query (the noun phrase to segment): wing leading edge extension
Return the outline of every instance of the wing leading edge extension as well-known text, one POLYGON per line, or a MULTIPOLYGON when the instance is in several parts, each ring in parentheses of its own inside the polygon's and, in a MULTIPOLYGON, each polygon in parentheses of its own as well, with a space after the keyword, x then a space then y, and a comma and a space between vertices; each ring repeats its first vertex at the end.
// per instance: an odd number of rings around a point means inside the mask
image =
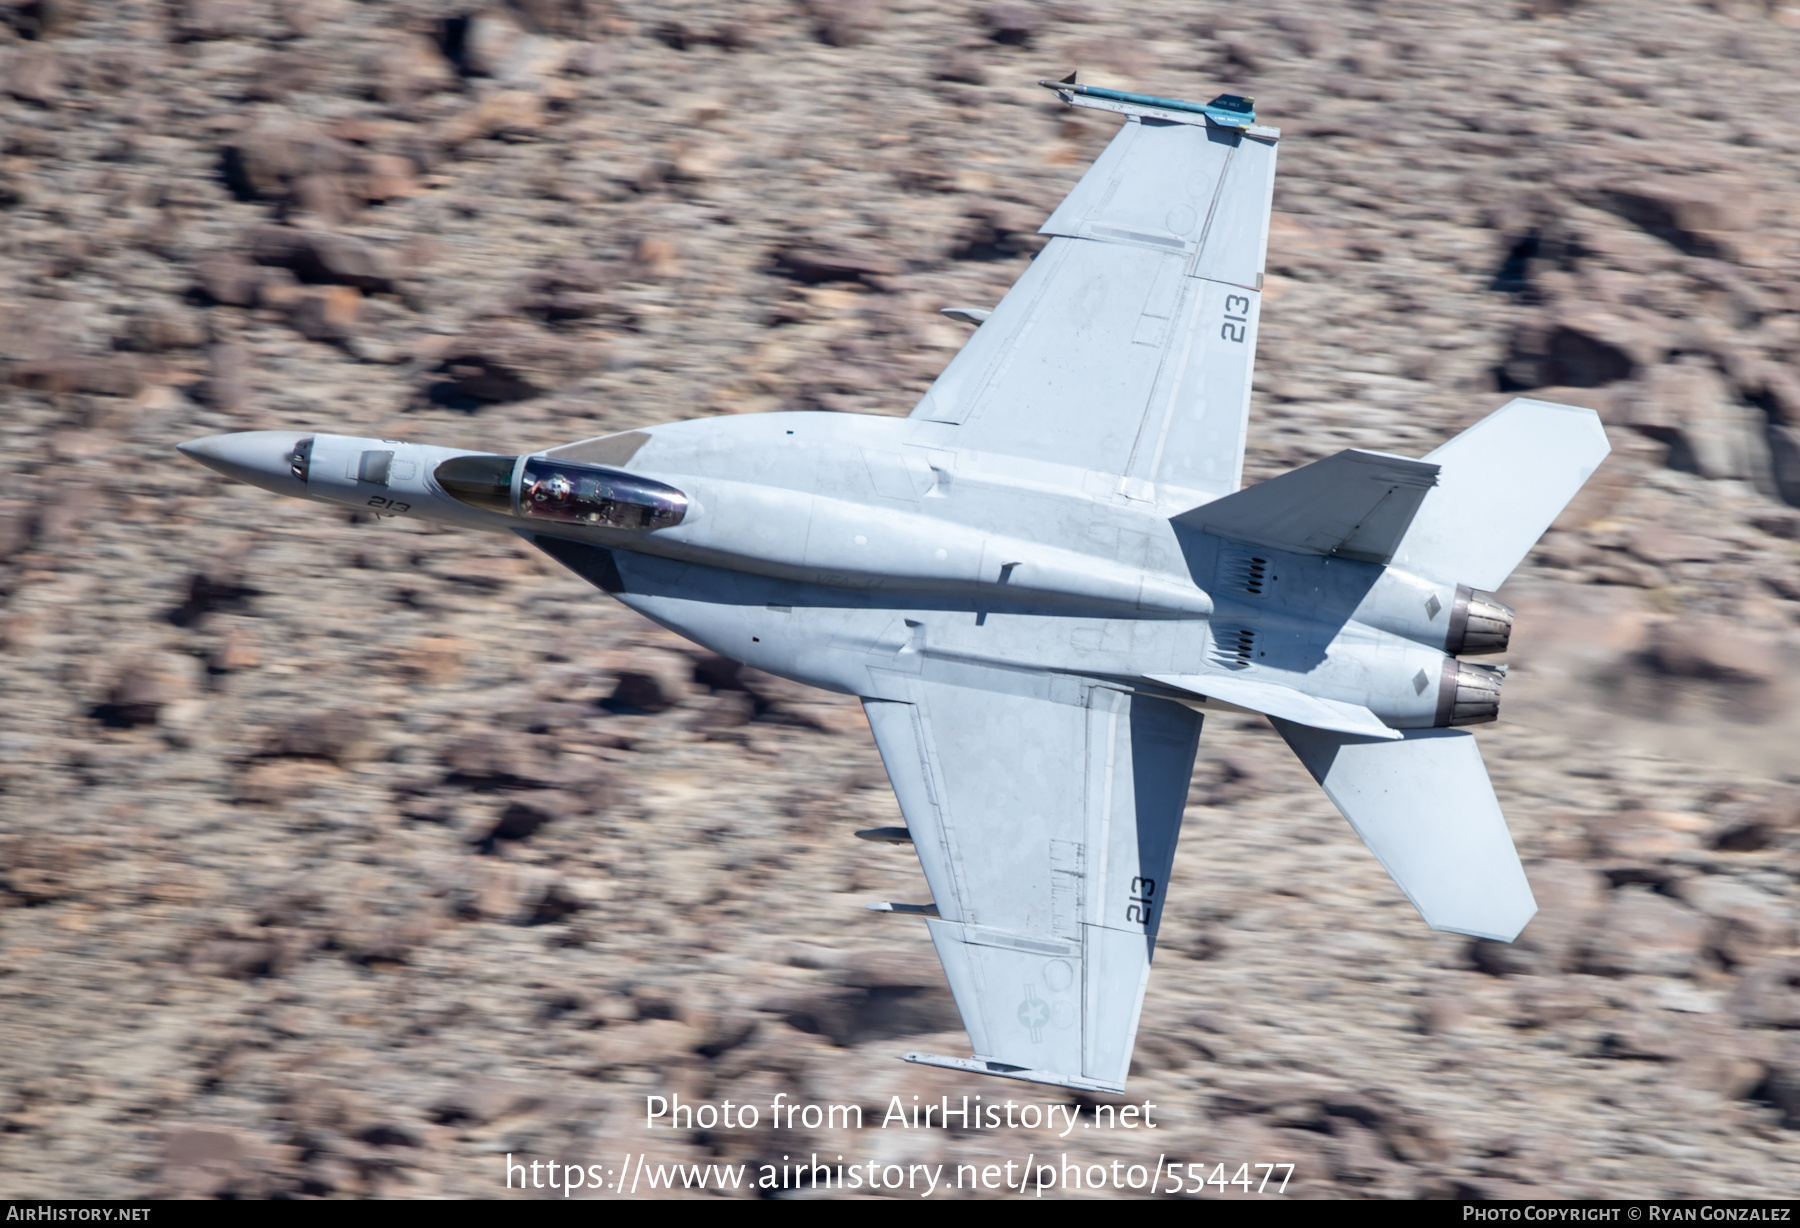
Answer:
POLYGON ((1118 474, 1120 492, 1134 499, 1156 500, 1159 486, 1199 497, 1225 495, 1239 487, 1278 132, 1270 128, 1223 126, 1196 114, 1177 122, 1152 109, 1121 104, 1128 122, 1041 229, 1052 239, 913 410, 912 418, 959 425, 958 446, 1118 474))
POLYGON ((926 919, 975 1053, 973 1059, 911 1053, 906 1060, 1089 1090, 1119 1091, 1125 1082, 1202 721, 1200 715, 1178 704, 1092 685, 1077 704, 914 680, 911 702, 864 700, 869 719, 940 915, 926 919))

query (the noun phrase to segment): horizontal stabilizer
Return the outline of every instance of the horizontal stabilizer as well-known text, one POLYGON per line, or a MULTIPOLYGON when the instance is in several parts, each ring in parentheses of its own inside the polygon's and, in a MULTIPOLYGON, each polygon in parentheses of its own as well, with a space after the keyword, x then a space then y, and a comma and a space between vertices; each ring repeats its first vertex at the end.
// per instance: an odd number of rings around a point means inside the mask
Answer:
POLYGON ((1345 557, 1386 564, 1392 557, 1437 478, 1438 464, 1380 453, 1350 449, 1216 500, 1173 518, 1178 523, 1221 536, 1297 553, 1345 557))
POLYGON ((1213 675, 1153 675, 1151 680, 1200 696, 1318 729, 1377 739, 1399 739, 1401 733, 1385 725, 1367 707, 1308 695, 1286 686, 1237 677, 1213 675))
POLYGON ((1472 734, 1454 730, 1409 730, 1401 741, 1373 742, 1276 719, 1274 725, 1431 928, 1509 942, 1518 935, 1537 907, 1472 734))
POLYGON ((1396 562, 1416 574, 1487 590, 1498 589, 1611 450, 1599 417, 1591 410, 1519 397, 1476 424, 1424 458, 1441 466, 1440 483, 1427 497, 1397 553, 1396 562))

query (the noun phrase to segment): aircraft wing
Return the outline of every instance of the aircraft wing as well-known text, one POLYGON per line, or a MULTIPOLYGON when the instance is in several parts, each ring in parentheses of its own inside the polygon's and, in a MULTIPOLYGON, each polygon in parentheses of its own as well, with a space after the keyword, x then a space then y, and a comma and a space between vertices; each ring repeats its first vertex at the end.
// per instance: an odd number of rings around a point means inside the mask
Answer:
POLYGON ((1126 1078, 1202 721, 1202 716, 1179 704, 1098 686, 1082 687, 1080 703, 965 688, 913 678, 906 683, 911 702, 865 699, 865 707, 939 914, 925 917, 974 1049, 973 1059, 907 1053, 907 1060, 1082 1089, 1118 1091, 1126 1078))
POLYGON ((1175 121, 1167 113, 1121 105, 1128 119, 1105 151, 1040 230, 1053 238, 912 411, 912 418, 958 425, 956 445, 1120 475, 1118 490, 1134 499, 1156 500, 1158 487, 1173 488, 1168 497, 1229 495, 1240 483, 1278 129, 1222 127, 1197 115, 1175 121))

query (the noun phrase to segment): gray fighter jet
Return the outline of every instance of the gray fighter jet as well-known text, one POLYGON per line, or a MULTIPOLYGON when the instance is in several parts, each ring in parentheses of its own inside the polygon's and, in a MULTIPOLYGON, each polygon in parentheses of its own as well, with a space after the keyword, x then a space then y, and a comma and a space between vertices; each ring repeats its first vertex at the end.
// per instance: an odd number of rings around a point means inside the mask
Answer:
POLYGON ((1049 243, 993 311, 952 309, 978 327, 908 418, 779 412, 672 423, 513 456, 293 429, 220 435, 180 446, 195 461, 276 493, 521 536, 617 600, 712 651, 790 679, 861 698, 907 825, 868 834, 914 845, 931 901, 869 906, 923 917, 966 1025, 974 1057, 905 1054, 911 1061, 1086 1090, 1120 1091, 1126 1078, 1204 713, 1215 710, 1265 713, 1432 928, 1511 941, 1536 908, 1469 725, 1495 719, 1505 667, 1460 660, 1506 649, 1513 612, 1492 594, 1609 451, 1598 417, 1584 409, 1518 399, 1421 459, 1353 449, 1239 490, 1279 130, 1257 125, 1249 100, 1226 96, 1204 105, 1076 85, 1046 81, 1064 102, 1124 115, 1118 135, 1042 227, 1049 243))

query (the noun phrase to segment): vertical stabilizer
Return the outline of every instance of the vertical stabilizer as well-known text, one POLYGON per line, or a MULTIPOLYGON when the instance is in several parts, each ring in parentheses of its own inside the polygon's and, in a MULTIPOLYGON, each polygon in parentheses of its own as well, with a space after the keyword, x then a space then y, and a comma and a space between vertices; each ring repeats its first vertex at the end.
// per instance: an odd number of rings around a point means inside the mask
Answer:
POLYGON ((1489 590, 1498 589, 1611 450, 1598 416, 1592 410, 1522 398, 1514 400, 1423 458, 1440 466, 1437 486, 1427 493, 1392 561, 1417 575, 1489 590))

